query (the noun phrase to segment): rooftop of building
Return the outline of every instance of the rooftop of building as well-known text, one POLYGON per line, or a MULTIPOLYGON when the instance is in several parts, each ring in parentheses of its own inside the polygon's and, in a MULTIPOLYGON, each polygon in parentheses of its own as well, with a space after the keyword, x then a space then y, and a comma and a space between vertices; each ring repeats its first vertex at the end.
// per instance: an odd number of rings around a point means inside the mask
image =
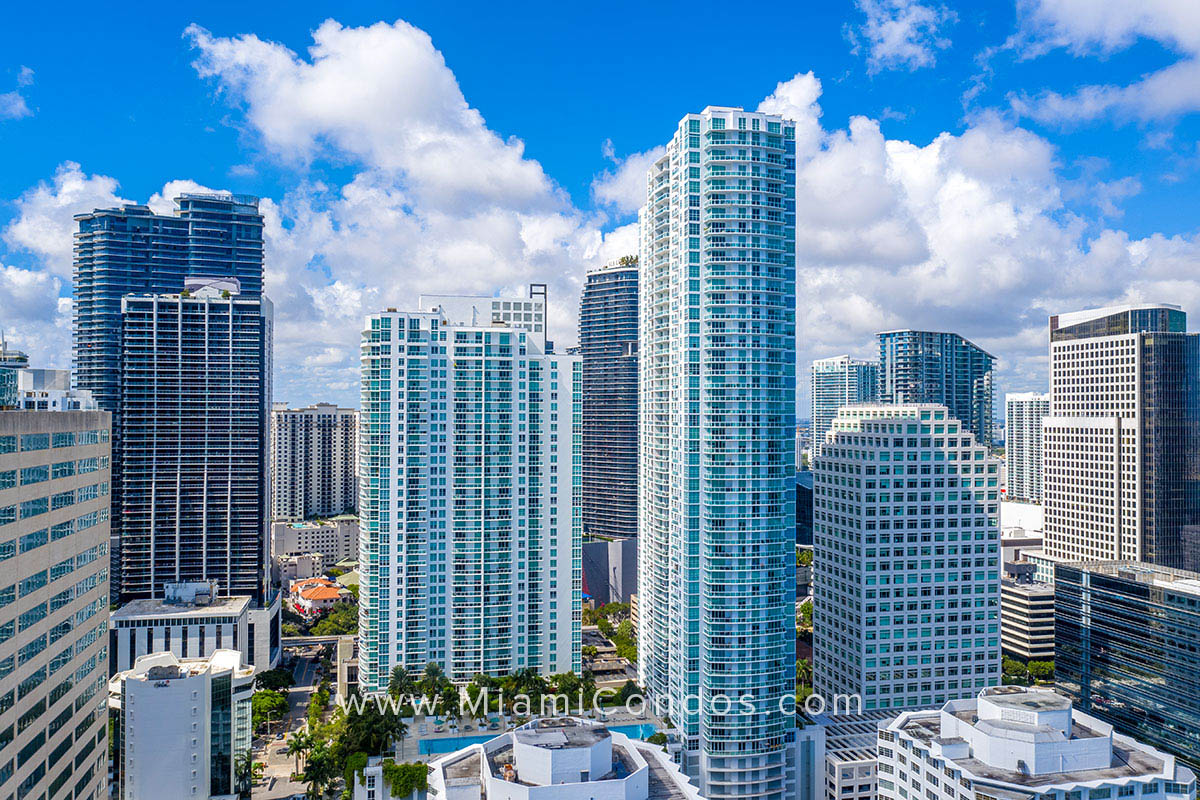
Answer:
POLYGON ((569 717, 537 719, 513 731, 514 738, 517 742, 547 749, 559 749, 577 747, 589 747, 612 736, 606 727, 582 721, 569 717))
POLYGON ((576 782, 621 781, 645 768, 648 783, 646 794, 634 793, 625 795, 626 800, 699 800, 699 794, 660 747, 612 733, 602 723, 571 717, 536 719, 512 731, 501 734, 486 742, 474 744, 431 762, 430 769, 440 777, 446 788, 454 787, 461 792, 478 786, 481 798, 486 796, 483 780, 501 780, 519 787, 534 788, 547 785, 548 776, 554 776, 554 783, 560 783, 555 752, 580 748, 602 748, 591 752, 590 758, 600 757, 609 770, 602 774, 596 769, 593 774, 581 775, 576 755, 563 754, 563 765, 583 779, 576 782), (521 763, 523 749, 528 746, 548 750, 547 760, 539 757, 526 764, 521 763))
POLYGON ((166 681, 200 675, 209 672, 231 671, 239 678, 251 677, 256 669, 251 665, 243 665, 241 653, 237 650, 225 649, 217 649, 210 657, 181 659, 169 650, 140 656, 136 660, 132 669, 118 672, 111 681, 133 680, 149 682, 166 681))
POLYGON ((1068 327, 1114 315, 1131 311, 1160 309, 1176 311, 1182 311, 1182 306, 1168 303, 1140 303, 1110 306, 1056 314, 1059 328, 1068 327))
POLYGON ((898 712, 887 710, 873 710, 858 714, 830 715, 818 715, 812 721, 825 728, 825 751, 827 760, 838 763, 874 761, 877 757, 877 740, 878 730, 881 722, 889 722, 897 716, 898 712))
MULTIPOLYGON (((1025 787, 1067 786, 1096 781, 1122 782, 1134 778, 1194 781, 1192 773, 1172 757, 1124 736, 1115 735, 1110 725, 1072 708, 1070 700, 1049 689, 1005 686, 984 689, 976 699, 950 701, 940 709, 903 713, 888 727, 930 748, 933 754, 965 772, 968 778, 1018 789, 1025 787), (1068 770, 1054 770, 1066 762, 1076 766, 1068 770)), ((1018 792, 1000 797, 1029 797, 1018 792)))
POLYGON ((152 618, 198 617, 223 615, 240 616, 249 606, 252 600, 248 595, 223 598, 218 597, 207 603, 191 603, 172 601, 160 598, 131 600, 112 613, 111 620, 122 620, 152 618))
POLYGON ((1095 574, 1106 575, 1129 581, 1169 588, 1189 594, 1200 596, 1200 573, 1157 565, 1144 562, 1124 561, 1102 562, 1073 562, 1059 561, 1065 566, 1076 568, 1095 574))

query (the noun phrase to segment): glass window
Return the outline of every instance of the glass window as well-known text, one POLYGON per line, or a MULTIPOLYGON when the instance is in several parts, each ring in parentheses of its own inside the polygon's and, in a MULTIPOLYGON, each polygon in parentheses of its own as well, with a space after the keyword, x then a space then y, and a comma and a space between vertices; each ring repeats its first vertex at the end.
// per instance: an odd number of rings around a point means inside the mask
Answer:
POLYGON ((46 528, 41 530, 29 533, 20 537, 20 552, 25 553, 48 543, 48 532, 46 528))
POLYGON ((21 436, 21 451, 33 451, 47 449, 50 447, 50 435, 46 433, 37 433, 33 434, 25 434, 21 436))
POLYGON ((46 481, 50 479, 50 469, 48 465, 38 465, 21 469, 21 484, 25 485, 38 483, 46 481))
POLYGON ((53 434, 52 446, 56 448, 75 446, 75 432, 58 432, 53 434))
POLYGON ((0 489, 12 488, 17 485, 17 474, 15 470, 9 470, 7 471, 0 472, 0 489))

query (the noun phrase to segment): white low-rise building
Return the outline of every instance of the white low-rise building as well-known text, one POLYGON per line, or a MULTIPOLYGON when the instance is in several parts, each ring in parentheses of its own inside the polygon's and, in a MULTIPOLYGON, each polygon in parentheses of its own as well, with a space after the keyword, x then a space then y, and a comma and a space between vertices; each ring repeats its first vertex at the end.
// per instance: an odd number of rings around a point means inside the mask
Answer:
POLYGON ((985 689, 974 699, 951 700, 940 709, 902 713, 892 723, 881 725, 878 736, 878 797, 893 800, 1109 800, 1130 797, 1164 800, 1196 800, 1196 776, 1174 756, 1115 733, 1111 725, 1074 709, 1068 699, 1048 689, 1007 686, 985 689))
POLYGON ((163 800, 167 798, 188 798, 194 800, 233 800, 237 797, 236 758, 250 750, 252 729, 251 708, 254 668, 242 664, 241 654, 232 650, 217 650, 210 658, 181 660, 168 651, 138 658, 134 668, 117 674, 109 683, 109 705, 113 720, 113 796, 119 800, 163 800))
POLYGON ((222 648, 240 651, 244 663, 260 670, 276 666, 281 656, 280 625, 279 621, 281 597, 277 592, 267 608, 255 607, 247 596, 221 597, 216 582, 165 584, 163 599, 139 599, 128 602, 111 614, 109 674, 133 668, 138 657, 161 652, 170 652, 182 659, 207 658, 222 648))
MULTIPOLYGON (((661 746, 629 738, 596 722, 570 717, 537 719, 481 744, 474 744, 429 763, 428 796, 441 800, 581 800, 700 800, 700 794, 661 746)), ((354 786, 354 800, 384 800, 392 795, 383 778, 382 759, 372 759, 354 786)))
POLYGON ((343 514, 331 518, 300 521, 274 521, 271 527, 271 555, 276 560, 287 556, 306 553, 319 553, 324 556, 327 563, 332 564, 345 559, 358 559, 359 518, 352 514, 343 514))

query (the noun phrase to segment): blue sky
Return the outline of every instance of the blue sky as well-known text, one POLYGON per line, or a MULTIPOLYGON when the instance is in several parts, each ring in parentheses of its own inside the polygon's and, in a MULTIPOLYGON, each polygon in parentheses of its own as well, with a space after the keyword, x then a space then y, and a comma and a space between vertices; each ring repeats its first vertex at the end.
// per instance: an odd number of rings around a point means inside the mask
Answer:
POLYGON ((197 186, 256 194, 269 199, 269 290, 278 305, 277 396, 292 402, 356 400, 355 348, 361 315, 427 291, 512 291, 532 279, 551 282, 560 342, 572 342, 578 286, 585 270, 632 247, 639 174, 651 150, 667 140, 681 114, 714 104, 769 107, 802 119, 798 215, 800 358, 870 352, 872 331, 906 325, 957 330, 1001 357, 1001 391, 1043 388, 1045 313, 1129 299, 1172 300, 1200 314, 1196 201, 1200 170, 1200 10, 1190 1, 1064 0, 944 4, 914 0, 861 0, 842 4, 780 4, 776 13, 703 3, 547 5, 344 3, 327 23, 329 5, 217 3, 100 9, 93 4, 24 4, 8 11, 0 47, 0 327, 43 362, 65 367, 68 360, 70 217, 80 210, 125 199, 168 207, 171 192, 197 186))

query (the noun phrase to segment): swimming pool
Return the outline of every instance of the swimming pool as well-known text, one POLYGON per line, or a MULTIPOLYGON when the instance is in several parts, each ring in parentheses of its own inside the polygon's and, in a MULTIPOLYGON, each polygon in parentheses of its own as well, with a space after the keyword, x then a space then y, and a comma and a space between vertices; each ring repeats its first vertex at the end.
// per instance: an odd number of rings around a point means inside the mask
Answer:
POLYGON ((609 731, 621 733, 630 738, 645 740, 655 733, 657 729, 655 725, 651 723, 641 723, 639 724, 632 724, 608 726, 609 731))
MULTIPOLYGON (((461 736, 439 738, 423 739, 418 742, 419 753, 426 755, 444 754, 454 752, 473 744, 486 742, 499 735, 503 731, 495 731, 483 735, 461 736)), ((609 731, 621 733, 630 738, 642 740, 647 739, 656 732, 656 726, 651 723, 608 726, 609 731)))
POLYGON ((480 735, 425 739, 419 740, 419 753, 426 755, 435 754, 444 754, 454 752, 472 744, 481 743, 488 741, 501 733, 501 731, 496 731, 491 733, 480 735))

